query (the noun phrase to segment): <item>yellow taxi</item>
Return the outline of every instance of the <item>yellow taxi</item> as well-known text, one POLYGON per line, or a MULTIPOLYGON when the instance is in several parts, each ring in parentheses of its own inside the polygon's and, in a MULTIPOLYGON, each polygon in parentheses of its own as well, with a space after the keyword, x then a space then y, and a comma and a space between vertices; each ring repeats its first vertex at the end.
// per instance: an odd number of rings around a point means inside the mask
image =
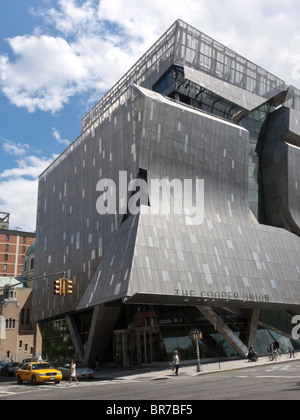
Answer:
POLYGON ((24 380, 30 382, 33 384, 48 382, 53 382, 58 385, 62 379, 62 373, 58 370, 54 368, 50 363, 46 362, 28 362, 23 365, 22 368, 17 370, 16 374, 16 378, 19 384, 22 384, 24 380))

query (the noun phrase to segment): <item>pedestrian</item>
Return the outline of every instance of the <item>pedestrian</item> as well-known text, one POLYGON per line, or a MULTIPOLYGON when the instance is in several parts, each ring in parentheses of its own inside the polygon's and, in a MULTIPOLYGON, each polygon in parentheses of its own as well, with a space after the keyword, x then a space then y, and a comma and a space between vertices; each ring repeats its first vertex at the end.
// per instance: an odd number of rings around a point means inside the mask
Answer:
POLYGON ((278 340, 276 338, 274 341, 273 348, 274 346, 274 351, 278 353, 276 354, 280 355, 278 356, 281 357, 281 346, 278 340))
POLYGON ((178 376, 179 364, 180 366, 180 360, 178 355, 178 351, 175 351, 173 357, 173 364, 175 371, 176 376, 178 376))
POLYGON ((76 370, 76 365, 74 360, 72 360, 70 368, 70 373, 69 384, 66 385, 69 386, 70 386, 72 381, 74 380, 76 381, 76 385, 79 385, 79 383, 77 379, 76 370))
POLYGON ((99 355, 96 355, 95 359, 96 369, 97 370, 99 370, 100 359, 99 355))

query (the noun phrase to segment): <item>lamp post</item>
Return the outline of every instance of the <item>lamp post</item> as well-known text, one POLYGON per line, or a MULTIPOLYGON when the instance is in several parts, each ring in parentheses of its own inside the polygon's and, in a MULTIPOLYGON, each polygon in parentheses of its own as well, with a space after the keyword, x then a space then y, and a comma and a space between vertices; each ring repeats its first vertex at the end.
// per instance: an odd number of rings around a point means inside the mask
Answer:
POLYGON ((197 372, 201 372, 202 371, 201 364, 200 356, 199 341, 200 340, 202 339, 202 332, 196 329, 189 333, 189 337, 191 340, 195 340, 196 344, 197 362, 197 372))

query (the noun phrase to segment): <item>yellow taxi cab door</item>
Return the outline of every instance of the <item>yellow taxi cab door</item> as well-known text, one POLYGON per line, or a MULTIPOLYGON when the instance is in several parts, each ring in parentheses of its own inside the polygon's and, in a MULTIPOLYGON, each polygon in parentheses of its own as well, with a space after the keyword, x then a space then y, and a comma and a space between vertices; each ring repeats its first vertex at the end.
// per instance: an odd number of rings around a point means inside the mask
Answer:
POLYGON ((31 366, 29 365, 25 365, 23 372, 23 377, 22 379, 26 380, 30 380, 30 376, 31 366))

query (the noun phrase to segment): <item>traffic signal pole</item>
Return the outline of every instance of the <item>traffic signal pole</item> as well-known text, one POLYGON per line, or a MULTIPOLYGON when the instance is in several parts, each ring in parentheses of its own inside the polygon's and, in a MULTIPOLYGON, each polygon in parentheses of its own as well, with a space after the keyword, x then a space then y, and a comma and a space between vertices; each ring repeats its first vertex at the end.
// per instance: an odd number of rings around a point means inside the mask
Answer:
POLYGON ((59 273, 54 273, 46 274, 42 276, 36 277, 33 278, 23 282, 19 282, 5 288, 0 289, 0 292, 13 288, 18 285, 23 285, 27 283, 27 282, 31 282, 40 280, 45 279, 49 277, 54 277, 54 276, 58 277, 59 276, 63 278, 66 276, 66 272, 57 272, 59 273))
MULTIPOLYGON (((45 279, 49 277, 56 277, 60 276, 60 278, 59 279, 54 281, 54 295, 57 296, 64 296, 72 294, 72 288, 73 288, 72 284, 73 282, 66 278, 66 272, 58 272, 60 273, 55 273, 43 275, 44 276, 35 277, 32 279, 28 280, 28 282, 31 282, 40 280, 45 279)), ((0 289, 0 293, 1 292, 8 289, 13 288, 18 285, 23 285, 27 283, 26 281, 22 282, 19 282, 12 285, 8 287, 0 289)))

